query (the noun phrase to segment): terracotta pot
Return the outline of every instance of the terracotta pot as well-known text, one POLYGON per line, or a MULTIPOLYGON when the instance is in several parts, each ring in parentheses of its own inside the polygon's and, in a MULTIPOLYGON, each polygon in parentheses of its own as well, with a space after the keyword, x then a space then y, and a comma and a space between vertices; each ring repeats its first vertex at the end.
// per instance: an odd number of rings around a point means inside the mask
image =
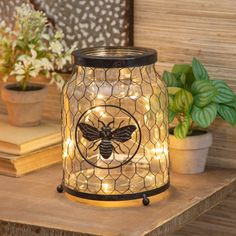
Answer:
POLYGON ((173 135, 170 134, 169 138, 170 146, 169 144, 170 156, 170 162, 172 170, 177 173, 186 174, 195 174, 204 172, 209 148, 212 144, 212 133, 202 132, 200 134, 189 136, 183 139, 178 139, 173 135))
POLYGON ((8 117, 9 123, 15 126, 35 126, 39 125, 41 118, 42 108, 43 102, 47 95, 47 86, 40 84, 30 84, 27 90, 23 91, 19 90, 16 84, 8 84, 3 86, 1 92, 2 98, 6 105, 8 113, 8 117))

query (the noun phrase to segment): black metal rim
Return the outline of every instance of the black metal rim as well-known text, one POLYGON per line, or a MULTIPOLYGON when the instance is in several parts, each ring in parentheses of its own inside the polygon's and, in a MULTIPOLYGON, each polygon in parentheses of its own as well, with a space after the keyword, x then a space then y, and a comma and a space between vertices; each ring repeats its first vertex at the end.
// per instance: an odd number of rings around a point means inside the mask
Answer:
POLYGON ((87 67, 106 68, 118 68, 131 67, 135 67, 153 64, 157 61, 157 51, 153 49, 140 47, 94 47, 92 48, 87 48, 76 50, 72 53, 73 64, 87 67), (113 55, 120 52, 120 56, 115 56, 113 55))
POLYGON ((158 188, 151 190, 137 193, 129 194, 124 194, 110 195, 92 194, 81 192, 71 189, 65 186, 64 187, 65 192, 76 197, 92 200, 105 201, 116 201, 131 200, 136 199, 143 198, 144 193, 147 197, 159 194, 163 192, 169 188, 170 184, 169 182, 159 188, 158 188))

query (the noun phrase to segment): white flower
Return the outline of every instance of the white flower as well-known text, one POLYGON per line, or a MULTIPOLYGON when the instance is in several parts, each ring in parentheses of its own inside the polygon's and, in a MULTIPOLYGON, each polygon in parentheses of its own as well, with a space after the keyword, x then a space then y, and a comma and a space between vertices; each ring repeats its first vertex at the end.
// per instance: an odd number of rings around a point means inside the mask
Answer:
POLYGON ((47 30, 48 23, 46 15, 42 12, 33 10, 31 6, 23 3, 21 7, 16 7, 16 12, 14 20, 15 24, 13 28, 15 30, 10 29, 4 21, 0 21, 0 70, 6 81, 10 75, 14 76, 19 83, 22 80, 27 83, 32 77, 36 77, 40 74, 52 79, 51 81, 55 82, 60 89, 63 86, 64 82, 63 78, 55 71, 63 69, 64 66, 71 62, 71 53, 75 48, 74 44, 71 48, 66 48, 62 41, 64 36, 62 31, 58 31, 52 36, 47 30))
POLYGON ((42 65, 40 61, 35 57, 37 57, 37 53, 35 50, 31 50, 32 56, 26 55, 24 55, 24 54, 19 57, 17 61, 18 61, 14 66, 14 70, 12 71, 10 75, 14 75, 16 76, 16 80, 19 81, 23 79, 28 76, 33 77, 33 78, 38 76, 39 73, 42 69, 42 65))
POLYGON ((64 85, 65 81, 63 79, 61 75, 55 72, 52 72, 52 76, 51 74, 52 80, 51 79, 50 83, 56 82, 58 88, 61 90, 64 85))
POLYGON ((16 63, 14 67, 14 70, 11 71, 10 75, 14 75, 16 79, 17 82, 19 82, 25 78, 26 76, 26 71, 23 65, 24 64, 18 63, 16 63))
POLYGON ((64 35, 62 31, 58 31, 55 33, 55 37, 54 35, 55 39, 61 40, 59 39, 61 39, 65 36, 64 35))
POLYGON ((37 57, 37 52, 33 49, 30 50, 33 60, 34 59, 38 58, 37 57))
POLYGON ((54 41, 50 42, 50 47, 49 48, 52 52, 60 55, 63 51, 64 49, 62 44, 58 41, 54 41))
POLYGON ((50 38, 49 34, 43 33, 41 36, 41 38, 46 40, 49 41, 50 39, 50 38))
POLYGON ((54 70, 53 64, 50 62, 48 58, 44 58, 40 59, 41 66, 47 71, 54 70))
POLYGON ((62 58, 58 58, 55 60, 55 64, 58 70, 64 69, 62 68, 66 65, 67 61, 65 58, 61 57, 62 58))

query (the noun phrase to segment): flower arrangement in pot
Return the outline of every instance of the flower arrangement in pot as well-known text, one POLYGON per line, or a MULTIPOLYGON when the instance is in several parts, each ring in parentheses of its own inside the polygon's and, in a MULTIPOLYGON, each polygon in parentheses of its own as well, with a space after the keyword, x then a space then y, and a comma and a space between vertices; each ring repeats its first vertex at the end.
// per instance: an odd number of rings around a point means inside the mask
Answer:
POLYGON ((185 64, 178 64, 174 65, 171 72, 165 71, 163 74, 163 78, 168 88, 169 100, 169 123, 174 122, 175 126, 170 129, 170 134, 169 138, 170 142, 170 161, 173 172, 188 174, 200 173, 204 171, 208 154, 208 150, 212 143, 212 134, 206 130, 218 116, 219 117, 233 126, 236 124, 236 95, 224 81, 220 80, 211 80, 204 66, 195 58, 194 58, 191 65, 185 64))
POLYGON ((3 85, 1 93, 3 101, 4 101, 7 107, 8 115, 8 119, 11 124, 17 126, 34 126, 40 124, 42 105, 47 95, 47 86, 41 83, 32 83, 32 79, 39 78, 39 76, 50 79, 50 82, 55 82, 60 89, 64 83, 62 76, 58 73, 64 66, 69 64, 71 59, 70 54, 74 49, 74 45, 69 50, 62 44, 63 35, 60 31, 50 34, 48 32, 49 25, 46 17, 43 12, 33 10, 28 4, 24 4, 20 7, 16 7, 15 22, 13 29, 8 28, 5 22, 1 22, 0 27, 0 73, 4 82, 15 80, 15 83, 9 83, 3 85))

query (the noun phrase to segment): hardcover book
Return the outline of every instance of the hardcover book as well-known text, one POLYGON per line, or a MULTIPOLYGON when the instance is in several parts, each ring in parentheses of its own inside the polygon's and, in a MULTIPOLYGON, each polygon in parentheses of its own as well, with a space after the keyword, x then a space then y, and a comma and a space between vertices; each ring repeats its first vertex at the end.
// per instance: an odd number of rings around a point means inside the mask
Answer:
POLYGON ((10 125, 7 121, 7 116, 3 115, 0 115, 0 152, 5 153, 16 155, 23 155, 52 145, 57 144, 61 142, 61 130, 60 125, 44 121, 38 126, 32 127, 18 127, 10 125))
POLYGON ((21 156, 3 153, 0 153, 0 174, 17 177, 41 168, 60 162, 62 157, 61 144, 57 144, 28 154, 21 155, 21 156))

